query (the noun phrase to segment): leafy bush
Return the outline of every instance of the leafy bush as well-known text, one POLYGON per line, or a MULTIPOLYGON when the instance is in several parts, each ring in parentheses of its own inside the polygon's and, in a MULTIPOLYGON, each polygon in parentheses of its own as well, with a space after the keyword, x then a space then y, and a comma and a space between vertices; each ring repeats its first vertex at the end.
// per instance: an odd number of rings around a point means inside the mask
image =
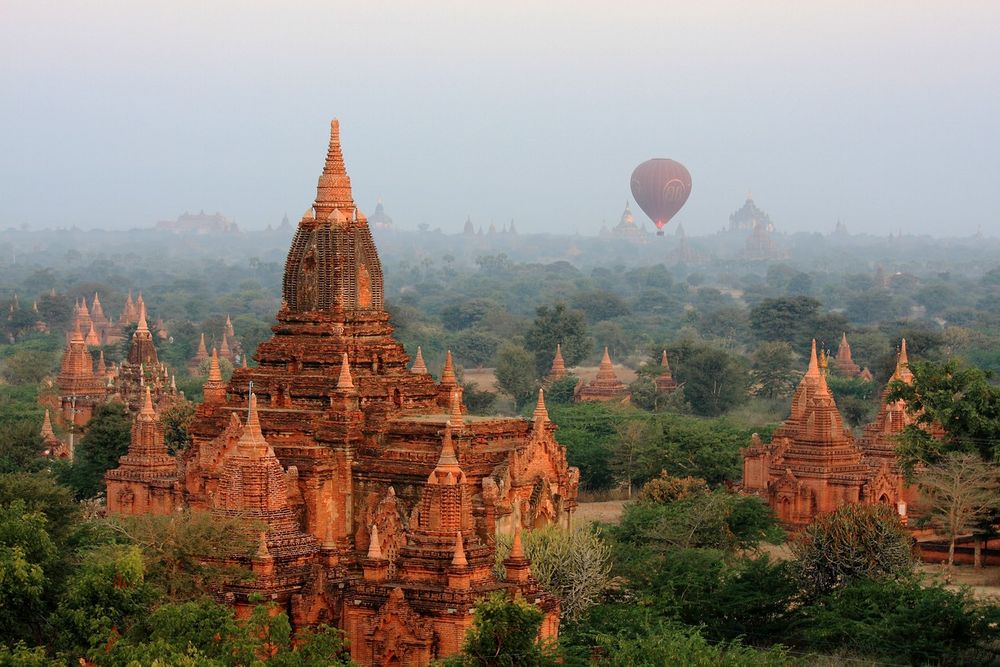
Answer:
MULTIPOLYGON (((574 619, 598 602, 610 584, 611 550, 598 533, 587 527, 578 527, 568 530, 555 526, 525 532, 522 537, 525 556, 531 561, 531 573, 543 588, 560 599, 562 618, 574 619)), ((502 578, 503 573, 502 561, 510 555, 512 539, 502 535, 497 541, 495 572, 502 578)))
POLYGON ((901 578, 911 574, 914 563, 912 541, 894 508, 885 504, 847 504, 830 513, 820 515, 792 543, 792 550, 796 558, 796 566, 804 587, 816 593, 824 593, 846 585, 857 579, 901 578))

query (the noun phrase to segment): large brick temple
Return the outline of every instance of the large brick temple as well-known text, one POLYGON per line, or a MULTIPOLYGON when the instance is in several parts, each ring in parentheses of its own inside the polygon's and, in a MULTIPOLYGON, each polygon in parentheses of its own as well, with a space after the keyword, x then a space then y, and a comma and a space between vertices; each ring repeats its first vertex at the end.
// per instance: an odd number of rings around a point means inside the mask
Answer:
POLYGON ((567 465, 565 449, 557 443, 541 394, 532 420, 468 416, 449 356, 437 383, 419 362, 412 369, 402 345, 394 339, 384 303, 381 263, 366 220, 356 206, 342 156, 337 120, 332 122, 329 148, 314 203, 301 219, 286 261, 282 304, 272 338, 258 347, 253 368, 237 368, 225 384, 214 352, 202 402, 190 429, 192 443, 174 460, 155 431, 151 401, 141 409, 129 453, 107 477, 109 511, 122 513, 171 512, 184 507, 247 521, 257 547, 254 554, 236 558, 257 576, 226 587, 220 594, 245 615, 262 597, 287 610, 295 627, 324 622, 345 630, 353 659, 364 665, 421 665, 457 651, 471 622, 474 602, 498 589, 538 604, 545 614, 543 635, 557 635, 559 602, 538 587, 520 548, 520 530, 555 523, 567 524, 576 504, 579 471, 567 465), (500 580, 492 573, 498 533, 513 534, 515 546, 500 580))
MULTIPOLYGON (((916 488, 907 484, 897 461, 895 436, 915 420, 902 401, 886 401, 887 390, 882 391, 879 411, 874 422, 866 426, 860 439, 856 439, 844 423, 826 381, 826 367, 817 357, 816 344, 813 340, 808 368, 793 396, 790 415, 774 432, 770 443, 763 443, 755 433, 749 447, 742 450, 744 474, 741 487, 744 492, 759 495, 771 505, 779 519, 787 526, 794 529, 806 526, 819 514, 831 511, 846 503, 885 503, 896 507, 904 521, 916 495, 916 488)), ((905 342, 903 339, 891 381, 912 382, 905 342)))

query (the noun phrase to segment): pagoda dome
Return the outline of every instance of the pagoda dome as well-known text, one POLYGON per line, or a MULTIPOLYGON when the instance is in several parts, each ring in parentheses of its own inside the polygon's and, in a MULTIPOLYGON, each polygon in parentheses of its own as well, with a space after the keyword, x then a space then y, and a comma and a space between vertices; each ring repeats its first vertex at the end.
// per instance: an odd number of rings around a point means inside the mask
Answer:
POLYGON ((316 201, 301 221, 286 260, 283 284, 283 297, 290 312, 325 312, 383 311, 383 281, 380 263, 367 221, 355 206, 341 152, 338 121, 332 121, 330 145, 323 174, 320 178, 316 201))

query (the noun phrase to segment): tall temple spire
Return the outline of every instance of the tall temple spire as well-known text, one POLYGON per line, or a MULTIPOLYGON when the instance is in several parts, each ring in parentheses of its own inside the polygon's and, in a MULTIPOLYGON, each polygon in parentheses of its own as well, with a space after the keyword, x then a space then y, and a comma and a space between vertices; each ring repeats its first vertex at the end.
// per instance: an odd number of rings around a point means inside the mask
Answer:
POLYGON ((136 333, 149 333, 149 330, 147 320, 145 304, 142 302, 140 296, 139 315, 139 319, 136 331, 136 333))
POLYGON ((561 344, 557 343, 556 351, 547 379, 552 380, 557 380, 565 377, 567 373, 564 360, 561 351, 561 344))
POLYGON ((462 428, 464 425, 464 420, 461 403, 461 394, 460 389, 456 388, 451 391, 450 408, 450 416, 448 422, 449 426, 456 428, 462 428))
POLYGON ((457 384, 457 379, 454 371, 452 355, 451 351, 449 349, 446 353, 445 362, 440 381, 440 385, 453 385, 457 384))
POLYGON ((896 366, 891 380, 899 380, 910 384, 914 378, 909 366, 906 338, 902 338, 896 364, 896 366))
POLYGON ((810 359, 805 376, 813 379, 817 378, 821 375, 818 360, 816 340, 812 338, 811 345, 810 359))
POLYGON ((139 413, 138 418, 147 420, 151 419, 155 419, 156 414, 153 407, 150 387, 147 385, 146 387, 143 405, 139 413))
POLYGON ((325 221, 334 210, 339 210, 344 216, 351 216, 355 208, 351 188, 351 184, 344 161, 341 147, 339 121, 335 118, 330 124, 330 137, 327 155, 323 171, 318 182, 316 199, 314 205, 317 221, 325 221))
POLYGON ((237 448, 242 452, 252 458, 259 458, 265 456, 269 453, 270 447, 264 438, 262 433, 257 410, 257 401, 255 393, 250 393, 247 420, 240 437, 237 442, 237 448))
POLYGON ((222 376, 217 352, 215 348, 213 347, 207 380, 203 387, 203 392, 205 403, 210 404, 220 404, 225 402, 227 388, 222 376))
POLYGON ((48 409, 45 410, 43 423, 40 434, 44 439, 55 438, 54 430, 51 423, 50 414, 48 409))
POLYGON ((544 399, 544 391, 541 387, 538 392, 538 396, 535 409, 534 408, 533 418, 536 424, 540 422, 544 424, 549 418, 544 399))

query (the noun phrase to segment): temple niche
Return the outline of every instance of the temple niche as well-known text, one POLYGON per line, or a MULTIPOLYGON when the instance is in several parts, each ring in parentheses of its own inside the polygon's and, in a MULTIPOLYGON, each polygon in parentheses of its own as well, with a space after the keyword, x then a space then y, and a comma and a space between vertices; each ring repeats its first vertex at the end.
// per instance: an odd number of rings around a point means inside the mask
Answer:
MULTIPOLYGON (((192 441, 176 460, 170 507, 195 509, 251 519, 246 528, 260 548, 242 562, 258 576, 252 581, 232 582, 219 593, 242 614, 262 595, 288 611, 295 627, 326 622, 345 629, 353 659, 363 665, 424 664, 457 651, 472 620, 471 608, 481 596, 500 590, 538 603, 544 614, 543 635, 554 638, 558 631, 559 601, 539 589, 522 554, 507 560, 505 580, 492 573, 497 533, 512 533, 519 544, 520 530, 548 524, 567 525, 576 506, 579 472, 568 465, 540 395, 533 420, 468 415, 449 354, 439 382, 435 382, 418 352, 413 364, 395 338, 384 305, 382 266, 366 218, 355 205, 342 154, 338 124, 335 120, 315 200, 300 220, 285 265, 282 306, 271 339, 258 345, 254 367, 237 367, 228 383, 222 380, 216 350, 212 353, 204 395, 189 430, 192 441)), ((128 490, 137 499, 161 480, 145 481, 129 473, 128 490)), ((122 467, 108 473, 109 490, 136 462, 123 460, 122 467)), ((122 512, 161 511, 132 501, 115 508, 122 512)))
MULTIPOLYGON (((809 525, 818 514, 828 512, 845 503, 882 502, 895 506, 905 521, 911 492, 906 488, 895 460, 893 435, 903 428, 907 419, 904 406, 884 402, 875 424, 866 427, 864 436, 859 443, 845 426, 826 381, 825 371, 817 356, 816 345, 813 340, 809 366, 792 398, 791 414, 774 433, 770 443, 765 443, 754 433, 750 447, 741 450, 744 468, 741 491, 761 496, 774 510, 780 520, 789 528, 796 529, 809 525)), ((908 372, 904 345, 897 368, 898 379, 905 379, 908 372)))

